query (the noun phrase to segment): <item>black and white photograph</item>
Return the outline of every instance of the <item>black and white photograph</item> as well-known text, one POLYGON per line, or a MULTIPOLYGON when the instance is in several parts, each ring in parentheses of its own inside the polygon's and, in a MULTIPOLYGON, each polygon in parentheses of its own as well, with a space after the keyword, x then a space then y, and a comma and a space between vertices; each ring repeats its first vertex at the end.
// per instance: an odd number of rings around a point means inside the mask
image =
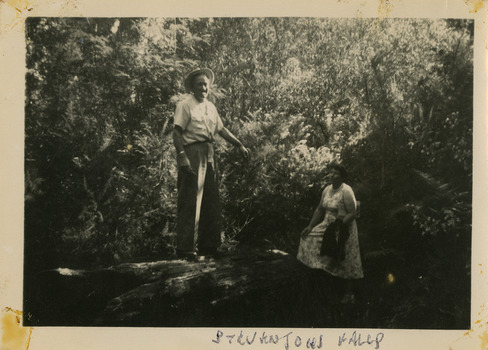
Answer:
MULTIPOLYGON (((22 167, 22 267, 21 290, 22 326, 37 329, 160 330, 210 329, 200 348, 264 347, 277 348, 351 348, 398 349, 387 339, 389 330, 453 331, 461 335, 487 325, 477 302, 473 273, 482 274, 483 259, 473 259, 474 231, 475 197, 487 191, 484 184, 477 193, 475 166, 475 74, 477 22, 473 17, 339 17, 323 15, 317 16, 26 16, 24 24, 23 126, 22 167), (300 337, 296 329, 316 330, 314 337, 300 337), (338 329, 332 339, 319 330, 338 329)), ((488 336, 472 336, 486 346, 488 336)))

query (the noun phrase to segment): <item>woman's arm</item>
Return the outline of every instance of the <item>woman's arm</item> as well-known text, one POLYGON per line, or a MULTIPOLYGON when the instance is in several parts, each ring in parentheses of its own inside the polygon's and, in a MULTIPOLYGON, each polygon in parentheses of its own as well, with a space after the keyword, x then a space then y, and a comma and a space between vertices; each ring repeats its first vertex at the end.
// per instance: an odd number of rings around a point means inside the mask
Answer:
POLYGON ((351 190, 345 190, 344 193, 344 202, 347 213, 342 220, 344 224, 348 224, 352 222, 356 217, 356 202, 355 198, 354 193, 351 188, 351 190))
POLYGON ((318 224, 323 218, 325 214, 325 208, 322 207, 320 203, 315 210, 311 220, 308 226, 312 228, 318 224))
POLYGON ((319 204, 315 210, 311 220, 310 221, 309 225, 301 232, 301 236, 304 237, 308 235, 311 231, 313 227, 317 225, 323 218, 325 214, 325 208, 322 207, 320 202, 319 204))

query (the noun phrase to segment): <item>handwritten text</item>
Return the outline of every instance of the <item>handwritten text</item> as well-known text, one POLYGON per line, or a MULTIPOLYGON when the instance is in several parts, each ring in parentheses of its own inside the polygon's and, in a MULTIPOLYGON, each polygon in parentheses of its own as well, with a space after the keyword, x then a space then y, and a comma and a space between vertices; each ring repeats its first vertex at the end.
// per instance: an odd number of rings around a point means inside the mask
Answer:
POLYGON ((374 349, 379 349, 381 341, 384 339, 384 334, 380 332, 375 335, 374 339, 369 333, 364 338, 361 333, 355 331, 349 336, 344 333, 339 337, 338 345, 341 346, 346 344, 349 345, 359 346, 366 345, 374 346, 374 349))
POLYGON ((238 344, 242 346, 247 345, 252 345, 254 342, 262 344, 283 344, 285 350, 289 350, 291 347, 298 348, 302 347, 305 349, 321 349, 323 345, 323 335, 321 335, 317 338, 313 337, 303 339, 298 335, 292 335, 294 332, 290 332, 281 336, 277 334, 267 334, 264 332, 259 337, 257 332, 246 335, 241 330, 239 334, 225 334, 218 329, 215 339, 211 339, 213 343, 220 344, 221 341, 230 344, 238 344))

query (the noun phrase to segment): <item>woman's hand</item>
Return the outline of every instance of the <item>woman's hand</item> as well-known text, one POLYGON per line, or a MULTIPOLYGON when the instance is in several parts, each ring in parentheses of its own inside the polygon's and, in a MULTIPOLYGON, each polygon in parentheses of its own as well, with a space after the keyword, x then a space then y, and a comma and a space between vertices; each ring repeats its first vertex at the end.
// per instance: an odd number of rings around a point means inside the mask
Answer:
POLYGON ((304 238, 311 232, 312 228, 309 226, 307 226, 301 233, 301 237, 304 238))

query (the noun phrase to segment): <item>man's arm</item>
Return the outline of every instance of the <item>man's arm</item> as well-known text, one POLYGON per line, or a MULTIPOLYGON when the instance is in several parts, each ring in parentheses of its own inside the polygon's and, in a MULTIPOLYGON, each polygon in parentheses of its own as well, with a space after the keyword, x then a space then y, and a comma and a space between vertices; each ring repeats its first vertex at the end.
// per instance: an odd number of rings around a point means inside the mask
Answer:
POLYGON ((181 127, 177 125, 174 126, 173 135, 173 142, 176 149, 177 154, 180 154, 182 151, 184 154, 184 148, 182 132, 181 127))
POLYGON ((177 163, 179 168, 183 171, 187 172, 194 173, 184 149, 183 139, 181 126, 175 125, 173 132, 173 142, 176 150, 177 156, 177 163))
POLYGON ((244 157, 247 158, 249 157, 249 151, 227 128, 223 127, 219 134, 228 142, 239 148, 239 150, 244 157))

